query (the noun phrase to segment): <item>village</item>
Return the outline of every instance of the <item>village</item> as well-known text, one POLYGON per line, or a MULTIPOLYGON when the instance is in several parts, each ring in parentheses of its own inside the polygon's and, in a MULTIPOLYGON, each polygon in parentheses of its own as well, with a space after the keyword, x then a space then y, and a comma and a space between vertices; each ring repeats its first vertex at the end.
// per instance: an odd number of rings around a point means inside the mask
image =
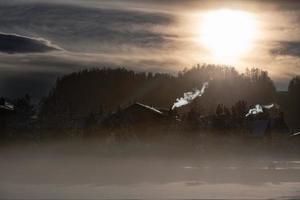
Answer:
POLYGON ((97 134, 103 134, 108 137, 114 134, 113 137, 128 138, 132 137, 141 139, 157 136, 166 132, 180 133, 188 137, 195 137, 204 133, 209 133, 213 134, 217 137, 224 136, 240 136, 262 140, 268 139, 274 141, 287 140, 287 139, 295 141, 299 140, 299 134, 295 134, 291 132, 285 120, 284 115, 277 104, 269 109, 263 109, 263 112, 257 113, 246 117, 247 109, 246 102, 242 101, 238 102, 230 108, 220 104, 216 107, 215 113, 208 115, 203 115, 199 109, 196 101, 184 106, 173 109, 171 108, 160 108, 147 105, 137 102, 130 104, 110 113, 94 113, 84 117, 74 116, 67 120, 63 117, 59 118, 63 123, 63 127, 58 128, 49 124, 43 124, 36 113, 29 109, 29 113, 24 112, 25 108, 21 111, 14 105, 2 99, 0 107, 0 123, 1 137, 17 137, 16 133, 21 132, 23 138, 26 133, 40 131, 45 127, 53 131, 70 130, 74 130, 83 132, 87 135, 97 136, 97 134))

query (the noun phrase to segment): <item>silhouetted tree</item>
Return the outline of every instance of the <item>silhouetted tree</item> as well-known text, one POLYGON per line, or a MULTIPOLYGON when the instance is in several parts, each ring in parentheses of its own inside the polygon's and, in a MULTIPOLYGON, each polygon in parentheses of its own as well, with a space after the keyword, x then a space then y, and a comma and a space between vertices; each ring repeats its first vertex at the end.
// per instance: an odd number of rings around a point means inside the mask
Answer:
POLYGON ((287 111, 288 111, 287 116, 289 120, 293 127, 297 129, 297 130, 300 129, 300 87, 300 77, 298 76, 296 77, 294 77, 290 82, 288 88, 288 94, 286 102, 287 111))
POLYGON ((239 101, 233 105, 231 109, 233 124, 240 126, 243 124, 244 119, 247 112, 247 103, 244 101, 239 101))

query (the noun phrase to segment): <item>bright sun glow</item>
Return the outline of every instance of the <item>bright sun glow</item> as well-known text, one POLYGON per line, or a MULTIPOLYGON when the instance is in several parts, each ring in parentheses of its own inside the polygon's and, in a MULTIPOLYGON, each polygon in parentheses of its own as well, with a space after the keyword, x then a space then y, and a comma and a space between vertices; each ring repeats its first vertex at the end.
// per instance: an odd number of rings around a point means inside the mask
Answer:
POLYGON ((204 13, 201 29, 201 41, 205 46, 213 55, 217 62, 222 62, 225 64, 233 63, 243 54, 247 52, 250 48, 257 33, 257 26, 253 17, 251 14, 243 11, 239 11, 224 9, 220 10, 204 13))

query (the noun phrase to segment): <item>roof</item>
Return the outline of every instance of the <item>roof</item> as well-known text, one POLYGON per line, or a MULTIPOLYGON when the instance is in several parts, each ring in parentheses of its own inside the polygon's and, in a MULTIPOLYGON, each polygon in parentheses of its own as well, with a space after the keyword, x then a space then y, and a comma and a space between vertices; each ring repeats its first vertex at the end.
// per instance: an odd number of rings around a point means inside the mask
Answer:
POLYGON ((0 110, 13 111, 14 111, 14 105, 11 104, 7 102, 5 102, 1 105, 0 106, 0 110))
POLYGON ((135 103, 117 111, 111 115, 109 116, 104 120, 104 124, 106 124, 116 126, 127 124, 135 125, 148 123, 167 122, 165 121, 172 118, 169 118, 168 114, 153 107, 140 103, 135 103))
POLYGON ((294 133, 289 137, 293 137, 300 136, 300 132, 296 132, 298 133, 294 133))
POLYGON ((163 114, 161 111, 153 107, 140 103, 135 103, 135 104, 140 106, 150 111, 155 112, 159 114, 163 114))

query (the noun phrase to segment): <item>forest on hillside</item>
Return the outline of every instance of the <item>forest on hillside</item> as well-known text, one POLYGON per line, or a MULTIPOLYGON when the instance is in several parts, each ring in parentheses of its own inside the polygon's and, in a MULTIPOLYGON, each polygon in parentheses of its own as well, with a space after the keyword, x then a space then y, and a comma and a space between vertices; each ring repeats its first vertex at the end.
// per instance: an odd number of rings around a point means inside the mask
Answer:
POLYGON ((298 102, 300 102, 300 78, 296 77, 290 81, 288 92, 277 92, 273 82, 266 71, 256 68, 246 69, 245 73, 239 73, 235 68, 226 66, 214 65, 198 65, 189 69, 185 69, 176 75, 164 73, 141 72, 137 72, 123 68, 97 68, 75 72, 58 78, 55 84, 47 96, 42 99, 38 106, 33 106, 29 95, 10 101, 15 107, 15 111, 11 116, 6 118, 2 116, 2 130, 4 127, 13 129, 12 134, 16 134, 26 131, 30 133, 35 129, 41 130, 50 129, 62 129, 69 128, 78 129, 77 125, 83 121, 86 128, 90 124, 95 124, 96 118, 101 120, 120 111, 137 102, 144 104, 144 105, 170 111, 176 99, 182 97, 185 92, 190 91, 196 88, 201 89, 203 82, 208 82, 208 87, 201 98, 196 98, 191 105, 186 107, 192 107, 186 115, 181 115, 185 120, 198 122, 200 117, 213 115, 217 116, 223 113, 223 118, 233 119, 230 126, 237 127, 233 123, 237 123, 253 105, 259 104, 264 105, 273 103, 279 106, 288 124, 292 130, 299 130, 300 107, 298 102))
POLYGON ((251 104, 261 103, 266 104, 275 101, 276 95, 275 87, 267 72, 256 68, 247 69, 245 73, 241 74, 231 67, 212 65, 199 65, 188 70, 180 71, 177 76, 164 73, 156 73, 136 72, 122 68, 115 69, 105 68, 79 71, 59 78, 47 97, 42 100, 42 106, 40 114, 43 117, 51 117, 57 115, 71 115, 82 116, 90 114, 92 112, 110 112, 134 102, 139 102, 157 107, 161 107, 170 108, 176 99, 182 96, 184 92, 190 91, 194 88, 200 88, 204 82, 209 81, 209 88, 202 99, 202 103, 208 109, 207 112, 212 111, 217 104, 221 103, 230 106, 240 100, 244 100, 251 104))

